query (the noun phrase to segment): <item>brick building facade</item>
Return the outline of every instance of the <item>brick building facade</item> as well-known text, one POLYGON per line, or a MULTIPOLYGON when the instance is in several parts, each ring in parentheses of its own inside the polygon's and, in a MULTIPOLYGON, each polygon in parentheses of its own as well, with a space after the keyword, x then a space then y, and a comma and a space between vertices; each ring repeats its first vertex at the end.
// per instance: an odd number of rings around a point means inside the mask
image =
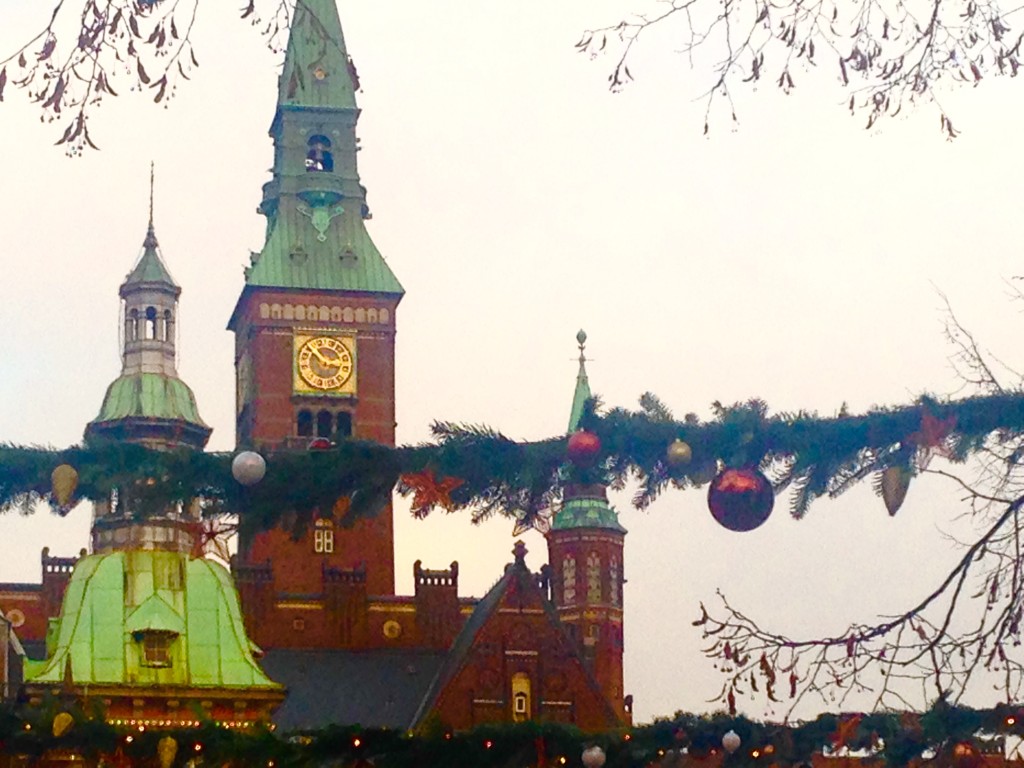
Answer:
MULTIPOLYGON (((570 488, 548 534, 550 565, 539 575, 526 570, 521 543, 497 585, 481 599, 460 597, 458 563, 436 569, 413 563, 414 595, 395 595, 393 509, 345 528, 337 518, 347 501, 323 512, 303 533, 278 528, 241 539, 232 567, 247 634, 262 650, 261 666, 270 679, 287 687, 288 696, 274 718, 282 728, 317 727, 334 721, 409 728, 438 720, 455 729, 488 722, 530 719, 569 722, 592 731, 630 722, 622 682, 623 534, 602 487, 570 488)), ((266 243, 245 271, 245 283, 227 325, 235 336, 238 447, 266 453, 306 448, 311 441, 357 439, 395 445, 395 341, 397 312, 404 290, 366 231, 369 209, 357 169, 357 83, 334 0, 307 0, 296 7, 270 132, 274 145, 273 178, 264 186, 260 211, 267 219, 266 243)), ((42 643, 74 561, 55 561, 45 552, 43 586, 0 585, 0 611, 22 607, 24 638, 42 643)), ((581 356, 570 429, 574 429, 589 388, 583 361, 581 356)), ((146 418, 131 423, 136 439, 145 432, 146 418)), ((101 417, 89 429, 108 431, 101 417)))

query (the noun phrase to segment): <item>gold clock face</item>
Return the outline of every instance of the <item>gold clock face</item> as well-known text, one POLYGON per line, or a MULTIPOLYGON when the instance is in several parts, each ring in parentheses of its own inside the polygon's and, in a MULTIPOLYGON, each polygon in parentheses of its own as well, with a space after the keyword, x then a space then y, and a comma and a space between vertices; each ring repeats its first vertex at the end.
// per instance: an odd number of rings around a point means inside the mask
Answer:
POLYGON ((297 371, 303 382, 313 389, 328 392, 342 389, 353 375, 355 363, 353 353, 342 339, 328 336, 317 336, 305 340, 297 350, 297 371))

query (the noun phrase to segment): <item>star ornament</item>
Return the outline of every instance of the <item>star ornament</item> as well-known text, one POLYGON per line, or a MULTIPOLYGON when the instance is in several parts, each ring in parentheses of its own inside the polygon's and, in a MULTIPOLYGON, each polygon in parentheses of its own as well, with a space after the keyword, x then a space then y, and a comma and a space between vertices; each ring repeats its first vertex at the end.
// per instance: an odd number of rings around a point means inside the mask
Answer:
POLYGON ((430 469, 417 473, 409 473, 401 476, 400 481, 403 488, 403 494, 413 493, 412 514, 418 518, 423 518, 430 512, 433 507, 438 506, 448 511, 452 511, 455 505, 450 496, 452 491, 464 484, 464 480, 453 477, 445 477, 438 480, 430 469))
POLYGON ((838 723, 836 732, 831 735, 831 741, 834 749, 840 749, 846 747, 852 743, 857 735, 860 725, 862 717, 860 714, 850 714, 842 717, 838 723))
POLYGON ((226 563, 230 562, 231 555, 229 545, 229 540, 237 531, 236 525, 214 520, 196 521, 188 527, 193 537, 193 543, 191 555, 194 558, 203 558, 210 555, 226 563))
POLYGON ((531 517, 529 517, 524 510, 517 513, 512 535, 514 537, 518 537, 531 530, 536 530, 545 536, 550 530, 552 525, 552 521, 558 510, 555 504, 540 510, 531 517))
POLYGON ((718 486, 720 490, 731 492, 755 492, 759 490, 759 484, 758 479, 755 475, 738 471, 731 469, 726 469, 721 476, 721 480, 718 486))
POLYGON ((920 462, 922 469, 930 462, 931 458, 937 455, 946 458, 950 458, 951 452, 948 439, 955 429, 957 422, 957 414, 952 414, 945 419, 939 419, 926 409, 922 409, 920 429, 908 436, 908 441, 916 445, 921 452, 920 462))

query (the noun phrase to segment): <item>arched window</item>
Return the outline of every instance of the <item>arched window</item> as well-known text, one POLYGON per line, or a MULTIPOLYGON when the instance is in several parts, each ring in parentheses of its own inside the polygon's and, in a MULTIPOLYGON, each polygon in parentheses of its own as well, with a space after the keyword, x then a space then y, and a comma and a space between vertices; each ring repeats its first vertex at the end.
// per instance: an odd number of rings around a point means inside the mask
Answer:
POLYGON ((139 330, 138 326, 139 320, 139 314, 137 309, 132 309, 129 313, 129 318, 126 330, 126 336, 128 340, 137 340, 139 336, 139 330))
POLYGON ((531 701, 531 686, 529 677, 526 673, 518 672, 511 676, 512 718, 514 722, 522 722, 530 719, 531 701))
POLYGON ((332 437, 333 419, 332 413, 326 410, 322 410, 317 414, 316 433, 318 437, 332 437))
POLYGON ((613 556, 609 562, 609 602, 615 606, 619 605, 620 599, 620 586, 621 582, 619 574, 619 566, 617 558, 613 556))
POLYGON ((336 433, 338 438, 346 438, 352 436, 352 414, 346 411, 342 411, 337 414, 337 431, 336 433))
POLYGON ((563 604, 568 605, 573 604, 576 598, 576 566, 575 559, 571 556, 566 556, 563 561, 562 575, 563 577, 563 604))
POLYGON ((151 306, 146 308, 145 313, 145 339, 152 340, 157 338, 156 327, 157 316, 155 308, 151 306))
POLYGON ((171 310, 164 310, 163 321, 163 341, 173 341, 173 316, 171 310))
POLYGON ((308 143, 308 149, 305 164, 306 172, 333 172, 334 168, 333 157, 331 150, 331 142, 326 136, 320 135, 314 135, 309 138, 308 143))
POLYGON ((297 435, 301 437, 312 437, 313 433, 313 420, 312 413, 307 410, 302 410, 298 412, 296 420, 296 427, 297 435))
POLYGON ((587 601, 590 603, 600 603, 602 598, 601 582, 600 557, 596 552, 592 552, 588 555, 587 562, 587 601))

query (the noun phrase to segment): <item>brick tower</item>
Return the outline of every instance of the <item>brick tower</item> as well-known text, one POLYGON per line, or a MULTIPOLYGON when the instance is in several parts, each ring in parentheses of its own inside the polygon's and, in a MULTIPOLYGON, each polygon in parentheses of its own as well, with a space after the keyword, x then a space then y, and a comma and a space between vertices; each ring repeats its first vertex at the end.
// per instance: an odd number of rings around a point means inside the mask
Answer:
MULTIPOLYGON (((609 504, 605 485, 599 484, 587 485, 566 485, 562 507, 556 515, 547 536, 552 583, 551 592, 560 619, 576 642, 585 662, 619 718, 628 722, 629 714, 623 697, 623 556, 625 529, 619 524, 616 513, 609 504)), ((569 432, 577 430, 585 402, 591 395, 585 364, 584 347, 587 335, 581 330, 577 336, 580 351, 578 375, 569 425, 569 432)))
MULTIPOLYGON (((350 437, 393 445, 395 434, 394 361, 395 311, 404 291, 370 238, 364 222, 371 217, 357 170, 357 77, 347 50, 334 0, 305 0, 296 8, 279 85, 277 107, 270 131, 274 146, 273 178, 264 186, 260 211, 267 219, 266 242, 245 272, 245 284, 228 325, 236 336, 237 444, 266 452, 282 448, 304 448, 314 438, 344 439, 350 437)), ((394 595, 393 517, 390 507, 373 519, 342 529, 328 511, 297 541, 288 530, 263 533, 240 542, 236 575, 259 573, 260 593, 277 608, 291 600, 308 605, 325 594, 325 573, 350 573, 370 595, 394 595)), ((269 647, 330 647, 336 644, 331 630, 312 626, 297 634, 290 627, 279 633, 271 626, 256 632, 258 642, 269 647)), ((248 589, 239 580, 244 599, 248 589)))

